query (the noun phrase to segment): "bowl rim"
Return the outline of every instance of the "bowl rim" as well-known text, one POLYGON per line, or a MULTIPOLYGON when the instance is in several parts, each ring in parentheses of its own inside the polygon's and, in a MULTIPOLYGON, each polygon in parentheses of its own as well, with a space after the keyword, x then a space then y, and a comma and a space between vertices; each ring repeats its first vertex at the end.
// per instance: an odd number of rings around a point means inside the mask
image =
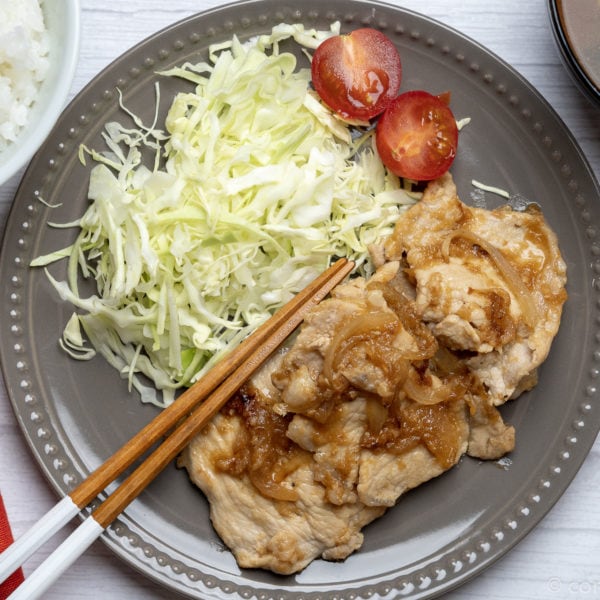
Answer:
MULTIPOLYGON (((39 113, 38 117, 35 121, 35 127, 27 126, 22 130, 18 139, 7 147, 0 155, 7 154, 6 160, 0 164, 0 186, 17 173, 21 168, 25 166, 37 151, 53 128, 67 101, 79 58, 81 35, 81 15, 80 0, 66 0, 63 4, 65 10, 64 21, 68 24, 70 34, 63 39, 62 55, 63 59, 54 85, 56 92, 49 96, 44 107, 39 113)), ((44 11, 47 1, 49 7, 57 0, 42 0, 41 4, 44 11)), ((45 86, 43 81, 41 89, 45 86)))
POLYGON ((549 10, 555 38, 564 60, 567 64, 569 68, 569 72, 575 79, 579 86, 583 88, 589 98, 597 103, 600 103, 600 83, 596 84, 589 76, 578 60, 565 32, 563 28, 559 7, 559 0, 548 0, 549 10))

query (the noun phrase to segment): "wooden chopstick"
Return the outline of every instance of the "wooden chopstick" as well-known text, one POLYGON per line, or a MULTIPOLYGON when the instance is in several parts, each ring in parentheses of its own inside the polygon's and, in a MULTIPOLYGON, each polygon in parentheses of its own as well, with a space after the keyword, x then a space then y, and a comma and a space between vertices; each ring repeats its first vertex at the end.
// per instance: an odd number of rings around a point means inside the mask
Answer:
POLYGON ((177 427, 148 458, 83 523, 94 522, 82 530, 86 546, 80 539, 68 549, 69 537, 47 561, 49 565, 45 569, 39 568, 27 581, 32 580, 35 573, 42 572, 28 587, 27 596, 13 596, 32 599, 35 587, 45 580, 43 590, 62 573, 183 448, 189 441, 301 322, 308 311, 324 298, 341 281, 352 271, 354 263, 345 259, 340 259, 282 308, 234 350, 226 356, 204 377, 185 392, 169 407, 164 410, 49 512, 33 529, 31 535, 26 534, 0 555, 0 581, 9 575, 28 556, 83 508, 157 441, 177 427), (67 565, 65 558, 67 549, 71 556, 67 565), (49 574, 59 571, 49 582, 49 574))
POLYGON ((354 265, 345 259, 340 259, 298 294, 237 347, 220 361, 202 378, 182 394, 104 463, 73 491, 69 494, 74 502, 79 508, 83 508, 109 484, 158 440, 169 431, 224 380, 227 376, 276 331, 283 326, 289 327, 298 319, 297 323, 290 332, 299 324, 309 308, 321 301, 352 269, 354 265))
POLYGON ((241 386, 267 359, 296 328, 310 309, 320 302, 354 267, 353 263, 345 261, 325 283, 292 312, 287 311, 277 320, 278 328, 270 327, 270 336, 258 343, 248 344, 248 350, 244 354, 244 358, 234 372, 225 378, 220 384, 160 445, 109 497, 92 515, 103 528, 107 527, 122 511, 156 476, 165 466, 171 462, 241 386))

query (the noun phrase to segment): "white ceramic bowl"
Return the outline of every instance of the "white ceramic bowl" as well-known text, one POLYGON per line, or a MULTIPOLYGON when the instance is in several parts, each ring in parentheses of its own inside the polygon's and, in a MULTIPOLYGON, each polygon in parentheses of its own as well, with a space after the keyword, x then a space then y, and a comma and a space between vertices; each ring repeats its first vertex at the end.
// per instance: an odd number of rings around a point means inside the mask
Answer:
POLYGON ((56 122, 66 103, 74 75, 79 53, 80 33, 80 0, 43 0, 42 7, 49 36, 50 67, 38 95, 36 102, 32 105, 27 126, 22 129, 17 140, 0 153, 0 186, 4 183, 27 163, 45 140, 56 122))

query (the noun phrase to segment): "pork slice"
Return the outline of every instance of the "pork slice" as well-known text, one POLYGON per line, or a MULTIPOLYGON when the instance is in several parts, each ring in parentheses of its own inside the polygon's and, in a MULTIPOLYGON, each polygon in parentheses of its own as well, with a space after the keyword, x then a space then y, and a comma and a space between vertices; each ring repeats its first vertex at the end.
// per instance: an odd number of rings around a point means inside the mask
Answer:
POLYGON ((286 480, 286 485, 297 491, 298 497, 295 502, 273 500, 259 493, 247 475, 232 475, 215 468, 215 457, 230 455, 236 453, 236 441, 242 433, 243 426, 239 418, 218 414, 202 434, 194 438, 179 459, 180 466, 185 467, 191 479, 205 494, 210 504, 210 518, 217 533, 233 553, 240 567, 268 569, 276 573, 289 574, 300 571, 316 558, 339 560, 346 557, 363 544, 362 528, 384 512, 384 507, 368 507, 360 503, 333 505, 326 500, 324 487, 314 480, 313 471, 310 465, 300 467, 286 480))
POLYGON ((468 207, 458 199, 452 177, 448 174, 428 186, 421 201, 410 209, 397 224, 394 233, 384 244, 386 260, 403 260, 415 286, 418 311, 438 340, 452 350, 472 353, 472 358, 466 362, 488 389, 496 406, 518 394, 547 355, 558 329, 566 296, 566 266, 561 256, 555 234, 546 223, 540 210, 532 206, 527 211, 517 211, 504 207, 494 210, 468 207))
POLYGON ((493 405, 480 403, 476 407, 471 415, 468 448, 467 452, 469 456, 486 460, 500 459, 515 448, 515 431, 514 427, 505 423, 500 413, 493 405))
POLYGON ((409 490, 417 487, 423 483, 440 475, 447 470, 435 458, 424 445, 419 445, 412 449, 399 454, 366 450, 361 453, 360 462, 360 477, 357 489, 360 501, 368 506, 380 506, 391 507, 395 505, 401 495, 409 490))
POLYGON ((312 453, 314 478, 324 486, 326 499, 333 504, 338 505, 357 502, 356 488, 362 439, 365 431, 367 419, 365 402, 361 397, 352 401, 340 404, 329 418, 332 422, 325 427, 303 415, 295 414, 288 427, 287 436, 299 446, 312 453))

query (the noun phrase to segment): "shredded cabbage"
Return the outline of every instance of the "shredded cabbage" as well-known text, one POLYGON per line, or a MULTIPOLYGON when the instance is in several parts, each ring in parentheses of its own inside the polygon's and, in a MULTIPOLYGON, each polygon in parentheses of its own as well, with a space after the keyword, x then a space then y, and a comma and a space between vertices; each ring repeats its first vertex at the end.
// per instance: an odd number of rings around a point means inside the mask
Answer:
MULTIPOLYGON (((349 256, 364 274, 370 272, 367 247, 389 233, 400 214, 416 197, 384 168, 375 151, 371 130, 351 130, 318 101, 310 87, 310 68, 299 67, 294 54, 279 47, 284 40, 292 38, 305 49, 315 48, 321 40, 339 31, 335 24, 330 31, 307 30, 302 26, 284 24, 245 44, 236 39, 210 48, 208 62, 182 65, 162 75, 191 81, 195 90, 177 94, 166 117, 164 132, 158 128, 158 113, 153 124, 147 126, 121 104, 135 122, 134 129, 108 122, 105 129, 106 153, 82 147, 79 158, 85 163, 89 155, 95 162, 89 181, 89 209, 72 225, 80 229, 74 244, 33 261, 33 266, 45 266, 68 255, 68 281, 59 281, 47 273, 61 298, 79 309, 79 321, 93 347, 141 394, 142 400, 164 406, 172 401, 176 389, 190 384, 328 266, 334 257, 349 256), (80 277, 94 279, 98 292, 85 298, 78 290, 80 277), (147 152, 154 156, 153 166, 145 167, 147 152), (141 373, 152 381, 145 385, 141 373)), ((67 330, 70 349, 76 337, 72 321, 67 330)))

